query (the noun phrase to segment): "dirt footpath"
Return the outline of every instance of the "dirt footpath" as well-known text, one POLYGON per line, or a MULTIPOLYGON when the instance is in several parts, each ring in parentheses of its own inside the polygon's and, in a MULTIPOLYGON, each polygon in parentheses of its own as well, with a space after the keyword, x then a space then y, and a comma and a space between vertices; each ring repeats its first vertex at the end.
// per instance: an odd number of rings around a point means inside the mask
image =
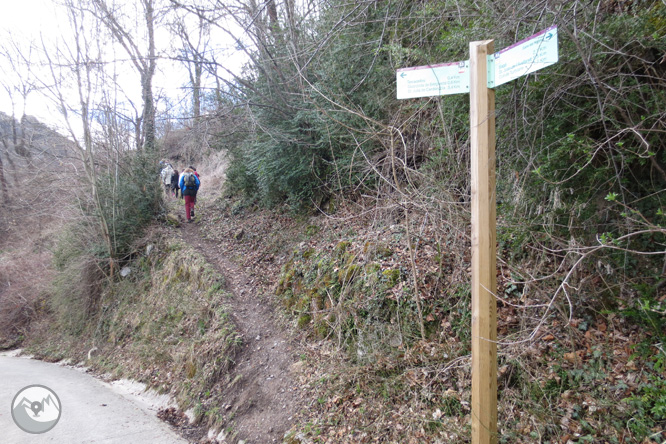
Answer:
MULTIPOLYGON (((259 294, 259 286, 247 271, 230 261, 223 252, 228 250, 219 243, 208 240, 202 234, 203 227, 198 222, 182 224, 181 238, 198 251, 225 277, 226 289, 232 296, 229 301, 229 312, 243 339, 243 347, 232 368, 231 383, 221 389, 225 404, 220 407, 228 420, 217 437, 218 442, 223 442, 252 444, 282 442, 285 433, 289 430, 303 403, 296 375, 301 366, 297 349, 284 330, 277 325, 277 318, 274 313, 272 300, 259 294)), ((197 216, 204 220, 208 215, 205 207, 198 205, 197 216)))

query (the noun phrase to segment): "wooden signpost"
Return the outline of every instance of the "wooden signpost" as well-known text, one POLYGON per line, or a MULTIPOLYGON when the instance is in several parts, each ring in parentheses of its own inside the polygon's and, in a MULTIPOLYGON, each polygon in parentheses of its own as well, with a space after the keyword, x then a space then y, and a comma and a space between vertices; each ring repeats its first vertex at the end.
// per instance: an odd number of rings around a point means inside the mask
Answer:
POLYGON ((492 88, 557 62, 558 58, 557 39, 557 27, 550 27, 495 54, 493 40, 470 42, 470 61, 399 69, 397 73, 397 98, 401 99, 470 92, 471 196, 472 288, 472 444, 493 444, 498 442, 497 419, 497 321, 496 298, 496 247, 495 142, 495 92, 492 88))
POLYGON ((492 54, 494 46, 492 41, 470 43, 471 89, 470 93, 471 199, 472 225, 471 229, 472 293, 471 347, 472 351, 472 443, 493 443, 497 441, 497 320, 495 292, 496 288, 496 215, 495 179, 495 91, 487 87, 487 55, 492 54))

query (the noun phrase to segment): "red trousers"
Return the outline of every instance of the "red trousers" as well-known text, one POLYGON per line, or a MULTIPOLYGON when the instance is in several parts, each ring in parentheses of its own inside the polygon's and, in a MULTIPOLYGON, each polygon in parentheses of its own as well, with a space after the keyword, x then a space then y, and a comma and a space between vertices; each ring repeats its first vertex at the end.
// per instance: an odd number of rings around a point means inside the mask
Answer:
POLYGON ((191 219, 191 213, 194 209, 195 200, 195 196, 186 195, 184 196, 185 204, 186 217, 188 221, 189 220, 191 219))

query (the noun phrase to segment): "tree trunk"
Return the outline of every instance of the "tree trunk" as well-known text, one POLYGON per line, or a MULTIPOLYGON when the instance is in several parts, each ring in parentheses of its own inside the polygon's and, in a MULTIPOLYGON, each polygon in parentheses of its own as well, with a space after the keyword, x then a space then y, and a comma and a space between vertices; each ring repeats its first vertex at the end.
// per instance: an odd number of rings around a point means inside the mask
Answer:
POLYGON ((144 61, 144 70, 141 76, 144 106, 143 120, 144 126, 144 148, 151 150, 156 149, 155 138, 155 115, 154 100, 152 90, 152 82, 156 68, 155 46, 154 27, 154 15, 153 0, 144 0, 145 16, 146 24, 148 32, 148 54, 147 61, 144 61))
MULTIPOLYGON (((4 172, 4 165, 2 159, 2 155, 0 155, 0 202, 6 203, 10 201, 10 198, 8 193, 6 180, 4 172)), ((7 143, 3 138, 3 144, 7 149, 7 143)))
POLYGON ((195 62, 193 82, 193 116, 195 121, 195 125, 199 126, 198 125, 198 121, 201 115, 201 89, 202 67, 202 63, 200 55, 195 55, 195 62))
POLYGON ((267 0, 266 6, 269 18, 269 26, 274 32, 279 31, 279 26, 277 10, 274 0, 267 0))
POLYGON ((143 114, 141 119, 143 122, 143 148, 146 149, 151 150, 155 148, 155 118, 154 101, 152 91, 152 74, 146 74, 141 76, 142 87, 142 91, 144 106, 143 114))

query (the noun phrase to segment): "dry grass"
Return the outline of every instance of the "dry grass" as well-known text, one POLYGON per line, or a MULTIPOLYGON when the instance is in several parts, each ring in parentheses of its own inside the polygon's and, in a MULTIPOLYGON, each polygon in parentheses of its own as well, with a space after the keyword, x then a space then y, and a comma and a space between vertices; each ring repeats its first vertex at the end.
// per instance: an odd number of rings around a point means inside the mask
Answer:
POLYGON ((12 174, 9 189, 10 200, 0 204, 0 277, 0 348, 10 348, 18 346, 29 329, 30 324, 44 307, 44 300, 55 275, 52 262, 52 252, 57 233, 62 229, 71 210, 72 190, 58 185, 58 177, 54 174, 41 173, 35 177, 36 171, 25 171, 20 174, 12 174))
POLYGON ((206 195, 210 199, 214 200, 222 193, 226 176, 226 169, 228 165, 228 155, 224 152, 219 152, 208 157, 204 163, 197 167, 197 171, 200 173, 202 181, 201 188, 201 193, 206 195))
POLYGON ((38 323, 26 347, 31 353, 48 360, 68 358, 81 361, 112 378, 129 378, 140 381, 157 390, 172 395, 183 410, 194 409, 198 421, 213 424, 218 418, 214 415, 206 415, 207 411, 217 406, 216 387, 225 377, 240 344, 240 340, 225 310, 224 278, 190 247, 181 243, 158 228, 154 229, 136 245, 137 256, 129 265, 131 272, 127 277, 104 286, 99 297, 97 309, 86 314, 82 332, 73 332, 38 323))
POLYGON ((34 252, 30 250, 30 245, 19 249, 5 250, 0 256, 0 349, 16 347, 25 335, 30 323, 36 316, 39 307, 39 303, 47 290, 54 273, 50 263, 51 259, 49 252, 34 252))

